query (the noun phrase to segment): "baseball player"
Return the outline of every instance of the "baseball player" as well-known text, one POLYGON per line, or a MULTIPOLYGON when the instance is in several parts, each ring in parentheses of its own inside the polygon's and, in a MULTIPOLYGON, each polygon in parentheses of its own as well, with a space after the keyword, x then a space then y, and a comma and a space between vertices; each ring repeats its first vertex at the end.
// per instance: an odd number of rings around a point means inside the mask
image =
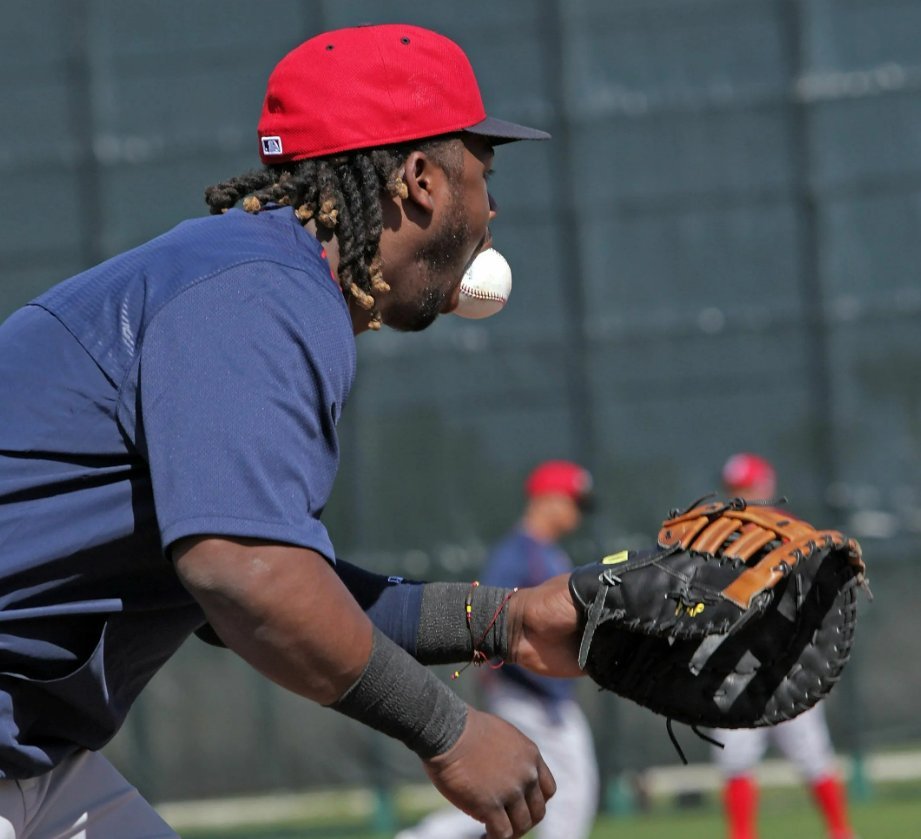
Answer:
MULTIPOLYGON (((772 727, 748 729, 715 729, 714 737, 724 748, 713 748, 713 757, 724 778, 723 798, 729 839, 752 839, 756 838, 757 786, 753 771, 772 742, 791 761, 808 784, 815 802, 824 819, 829 839, 855 839, 848 818, 845 788, 837 774, 833 748, 825 718, 823 704, 819 704, 795 718, 772 727)), ((722 481, 726 495, 754 501, 776 500, 777 485, 775 469, 767 460, 753 453, 736 453, 728 459, 722 468, 722 481)))
POLYGON ((12 315, 0 331, 0 839, 68 837, 172 837, 176 835, 97 751, 117 732, 138 693, 193 631, 230 648, 272 681, 401 740, 419 756, 429 777, 447 799, 482 823, 489 839, 519 837, 541 820, 556 783, 533 742, 508 723, 468 706, 424 665, 501 656, 542 675, 576 675, 577 617, 564 576, 518 592, 485 585, 410 583, 365 572, 339 560, 321 517, 339 467, 336 428, 355 376, 355 335, 384 325, 403 330, 421 330, 457 305, 460 279, 477 254, 489 247, 494 207, 487 185, 496 144, 549 135, 486 116, 473 70, 459 46, 435 32, 405 24, 326 31, 291 51, 271 73, 258 129, 263 168, 207 189, 212 216, 187 222, 135 249, 64 281, 12 315))
MULTIPOLYGON (((587 720, 573 696, 573 681, 537 676, 514 665, 504 665, 497 669, 483 668, 484 693, 489 709, 527 734, 539 747, 557 782, 557 792, 534 835, 545 838, 587 839, 596 815, 599 788, 598 773, 591 731, 587 720)), ((592 478, 588 471, 571 461, 555 460, 538 464, 525 481, 526 504, 520 522, 491 550, 481 580, 502 587, 533 586, 572 569, 572 562, 557 542, 577 528, 591 503, 592 478)), ((479 824, 455 808, 435 812, 414 827, 397 834, 397 839, 478 839, 482 833, 479 824)))

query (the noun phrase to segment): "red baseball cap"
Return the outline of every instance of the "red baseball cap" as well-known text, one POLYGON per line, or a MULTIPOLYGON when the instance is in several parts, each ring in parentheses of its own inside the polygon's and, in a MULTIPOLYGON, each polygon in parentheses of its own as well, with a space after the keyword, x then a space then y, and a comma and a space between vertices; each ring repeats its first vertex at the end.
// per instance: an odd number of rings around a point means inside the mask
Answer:
POLYGON ((761 485, 768 481, 774 482, 776 478, 774 467, 765 459, 752 453, 739 453, 730 457, 726 462, 722 470, 722 480, 727 487, 733 489, 743 489, 761 485))
POLYGON ((552 493, 567 495, 584 508, 591 506, 592 500, 593 478, 587 470, 575 463, 563 460, 552 460, 538 465, 529 475, 525 484, 526 494, 531 497, 552 493))
POLYGON ((473 70, 465 53, 455 42, 431 30, 404 24, 382 24, 345 28, 316 35, 287 54, 271 72, 258 128, 261 160, 267 164, 300 160, 357 149, 381 146, 462 131, 488 136, 494 144, 525 139, 549 139, 549 133, 487 116, 473 70))

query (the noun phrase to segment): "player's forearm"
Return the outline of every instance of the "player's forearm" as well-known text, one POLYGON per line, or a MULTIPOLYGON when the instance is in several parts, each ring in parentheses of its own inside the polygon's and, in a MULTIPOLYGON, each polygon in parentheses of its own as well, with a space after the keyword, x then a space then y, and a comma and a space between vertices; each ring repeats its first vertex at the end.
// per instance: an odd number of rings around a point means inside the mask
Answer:
POLYGON ((482 659, 504 658, 508 656, 507 616, 513 593, 510 589, 467 583, 427 583, 423 590, 416 643, 416 658, 426 664, 439 664, 471 661, 476 653, 482 659))
POLYGON ((200 539, 185 540, 174 548, 174 559, 180 578, 201 605, 208 620, 225 644, 260 672, 283 687, 322 704, 334 703, 359 678, 367 663, 371 649, 372 625, 323 557, 311 551, 290 546, 258 544, 248 540, 200 539))
POLYGON ((389 638, 424 664, 461 663, 472 659, 475 640, 486 658, 505 657, 507 652, 506 635, 506 611, 510 589, 461 582, 457 583, 422 583, 404 580, 398 577, 378 575, 339 559, 336 566, 336 573, 374 624, 389 638), (471 619, 469 627, 465 616, 468 599, 471 607, 471 619))
POLYGON ((416 652, 416 640, 420 617, 420 609, 425 583, 405 580, 400 577, 377 574, 342 560, 338 559, 335 568, 336 573, 374 625, 399 646, 413 656, 416 652))
POLYGON ((569 574, 561 574, 535 587, 524 588, 511 595, 512 589, 466 583, 412 583, 396 578, 377 575, 340 561, 336 570, 375 624, 390 638, 425 665, 473 661, 475 649, 485 659, 500 659, 519 664, 539 676, 570 677, 582 675, 577 662, 580 627, 579 617, 568 588, 569 574), (469 603, 471 611, 469 625, 465 615, 469 603))
POLYGON ((468 708, 447 686, 378 631, 325 559, 310 551, 282 545, 266 545, 223 539, 198 539, 179 545, 173 553, 180 578, 201 604, 208 619, 226 645, 279 685, 334 709, 399 740, 426 760, 451 748, 464 730, 468 708))

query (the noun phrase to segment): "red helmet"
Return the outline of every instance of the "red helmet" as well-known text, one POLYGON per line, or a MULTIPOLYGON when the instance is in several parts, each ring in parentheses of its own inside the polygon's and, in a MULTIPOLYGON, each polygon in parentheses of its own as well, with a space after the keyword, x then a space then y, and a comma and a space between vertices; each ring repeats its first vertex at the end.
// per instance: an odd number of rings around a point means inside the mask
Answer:
POLYGON ((774 468, 766 459, 751 453, 738 453, 731 456, 726 462, 722 470, 722 479, 725 486, 731 490, 742 490, 763 485, 769 481, 772 485, 776 480, 776 474, 774 468))
POLYGON ((552 460, 540 464, 530 474, 525 483, 526 494, 531 497, 552 493, 557 493, 569 496, 583 509, 591 506, 592 498, 593 480, 591 475, 586 469, 575 463, 563 460, 552 460))

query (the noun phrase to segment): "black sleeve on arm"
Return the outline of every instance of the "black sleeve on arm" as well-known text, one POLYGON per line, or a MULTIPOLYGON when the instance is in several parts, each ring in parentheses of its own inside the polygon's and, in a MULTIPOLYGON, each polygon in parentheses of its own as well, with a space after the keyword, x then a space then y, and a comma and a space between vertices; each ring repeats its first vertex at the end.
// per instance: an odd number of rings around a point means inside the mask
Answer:
POLYGON ((401 577, 375 574, 338 558, 334 570, 375 626, 405 651, 415 656, 424 584, 406 580, 401 577))
POLYGON ((472 660, 475 649, 488 659, 498 657, 505 659, 508 654, 508 640, 505 607, 513 593, 512 589, 468 583, 448 583, 434 582, 422 587, 423 591, 416 643, 416 659, 427 665, 453 663, 472 660), (471 608, 469 625, 466 616, 468 601, 471 608))
POLYGON ((338 559, 335 571, 376 627, 399 646, 425 665, 470 661, 474 651, 473 638, 477 640, 478 648, 487 658, 508 656, 505 607, 512 589, 467 583, 423 583, 375 574, 338 559), (469 596, 472 607, 470 626, 466 623, 465 608, 469 596))
POLYGON ((403 742, 424 760, 443 753, 453 746, 463 732, 467 719, 467 706, 454 691, 431 671, 403 652, 376 627, 373 631, 372 651, 362 675, 338 700, 329 707, 403 742))

